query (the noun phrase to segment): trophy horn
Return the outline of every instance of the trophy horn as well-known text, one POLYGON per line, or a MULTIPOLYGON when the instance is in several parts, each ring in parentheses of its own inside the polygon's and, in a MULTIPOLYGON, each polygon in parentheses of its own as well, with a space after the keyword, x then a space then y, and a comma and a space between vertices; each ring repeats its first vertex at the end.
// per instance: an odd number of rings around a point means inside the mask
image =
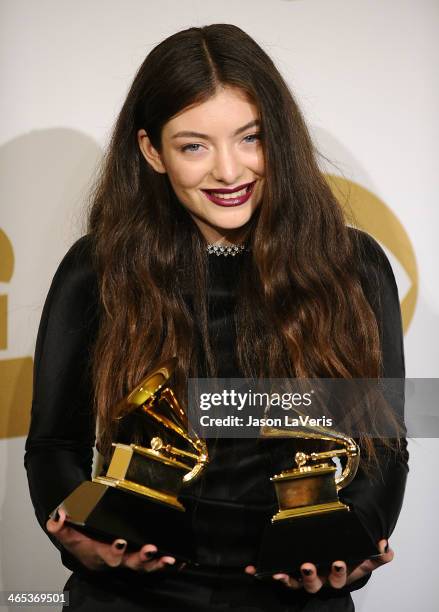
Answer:
MULTIPOLYGON (((201 474, 208 461, 207 444, 193 430, 189 428, 187 414, 180 404, 169 382, 177 364, 177 360, 175 356, 163 362, 151 372, 139 383, 119 405, 117 419, 121 419, 136 410, 140 412, 158 425, 160 429, 169 431, 192 448, 194 452, 190 452, 172 444, 165 442, 158 434, 152 437, 150 443, 151 449, 145 449, 164 459, 174 457, 187 466, 188 471, 183 478, 184 484, 194 480, 201 474)), ((143 447, 136 446, 137 450, 143 447)))

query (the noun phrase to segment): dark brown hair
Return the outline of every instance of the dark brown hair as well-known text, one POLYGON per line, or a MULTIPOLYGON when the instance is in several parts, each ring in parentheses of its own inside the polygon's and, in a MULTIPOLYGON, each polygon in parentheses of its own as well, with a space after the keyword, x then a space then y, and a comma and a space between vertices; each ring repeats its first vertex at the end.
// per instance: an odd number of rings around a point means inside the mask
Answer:
MULTIPOLYGON (((136 75, 120 113, 92 197, 88 229, 94 240, 102 306, 99 334, 95 348, 94 371, 96 405, 100 423, 99 449, 107 458, 115 431, 112 408, 154 365, 175 354, 179 359, 174 381, 179 397, 185 398, 187 377, 198 374, 197 333, 201 334, 205 372, 215 377, 216 364, 207 333, 205 240, 182 205, 178 201, 165 174, 156 173, 142 157, 137 140, 137 131, 144 127, 155 148, 160 151, 162 127, 181 110, 209 99, 223 86, 240 88, 256 103, 261 117, 266 179, 262 203, 251 219, 250 238, 252 253, 247 274, 243 275, 236 313, 238 363, 244 376, 373 378, 381 375, 380 339, 377 322, 352 264, 357 252, 341 210, 317 164, 313 144, 300 111, 288 87, 268 55, 242 29, 225 23, 186 29, 167 38, 149 53, 136 75), (185 287, 193 294, 194 320, 182 294, 185 287)), ((364 446, 373 452, 372 442, 364 439, 364 446)))

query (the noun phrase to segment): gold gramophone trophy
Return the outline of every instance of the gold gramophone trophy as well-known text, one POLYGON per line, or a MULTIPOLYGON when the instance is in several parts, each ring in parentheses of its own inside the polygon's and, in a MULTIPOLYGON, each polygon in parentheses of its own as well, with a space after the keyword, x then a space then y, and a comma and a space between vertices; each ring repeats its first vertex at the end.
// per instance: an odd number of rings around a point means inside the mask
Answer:
POLYGON ((377 547, 355 513, 355 509, 341 502, 338 497, 338 492, 355 478, 360 459, 360 448, 353 439, 341 433, 318 426, 308 426, 291 430, 263 427, 260 434, 264 437, 289 437, 311 440, 326 441, 338 444, 341 448, 307 454, 301 451, 295 453, 296 466, 271 477, 277 496, 279 510, 273 517, 263 533, 257 566, 257 576, 263 576, 281 572, 297 574, 302 563, 311 562, 324 571, 336 560, 342 560, 350 564, 379 555, 377 547), (335 457, 346 458, 346 463, 340 475, 336 476, 337 469, 331 459, 335 457))
POLYGON ((128 543, 127 550, 136 550, 147 543, 156 544, 159 554, 171 554, 180 560, 191 561, 192 540, 189 521, 184 507, 178 498, 181 489, 200 475, 208 461, 207 446, 195 433, 189 431, 187 415, 180 405, 171 387, 167 385, 176 365, 175 357, 163 363, 145 378, 119 405, 118 420, 134 415, 143 427, 143 435, 149 438, 149 447, 133 444, 113 443, 113 454, 106 474, 84 482, 78 487, 60 504, 66 512, 66 522, 91 537, 110 542, 117 538, 125 539, 128 543))

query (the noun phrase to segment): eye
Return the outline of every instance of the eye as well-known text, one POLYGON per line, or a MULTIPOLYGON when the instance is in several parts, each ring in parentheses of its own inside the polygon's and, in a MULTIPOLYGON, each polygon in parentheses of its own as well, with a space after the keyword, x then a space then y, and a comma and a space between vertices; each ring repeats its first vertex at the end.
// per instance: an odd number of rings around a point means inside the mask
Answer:
POLYGON ((192 152, 198 152, 200 149, 201 145, 196 143, 193 143, 182 146, 180 149, 183 152, 187 152, 185 151, 192 152))
POLYGON ((254 133, 256 134, 251 134, 246 136, 243 140, 251 144, 257 140, 261 140, 262 136, 261 133, 254 133))

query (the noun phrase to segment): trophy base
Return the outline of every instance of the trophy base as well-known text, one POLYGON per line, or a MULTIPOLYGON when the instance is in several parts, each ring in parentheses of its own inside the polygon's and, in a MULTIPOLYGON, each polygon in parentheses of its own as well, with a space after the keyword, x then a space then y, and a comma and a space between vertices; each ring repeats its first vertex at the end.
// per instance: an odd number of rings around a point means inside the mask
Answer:
POLYGON ((95 539, 109 543, 118 538, 127 540, 127 551, 134 551, 149 543, 157 546, 158 551, 157 555, 169 555, 187 563, 193 562, 194 556, 191 534, 190 520, 182 505, 172 496, 143 487, 135 492, 128 482, 122 483, 121 487, 104 483, 104 477, 100 481, 84 481, 60 505, 66 512, 66 522, 79 531, 95 539))
POLYGON ((287 518, 278 517, 271 524, 267 525, 262 537, 256 569, 256 577, 270 576, 276 573, 287 573, 293 575, 300 575, 300 566, 307 561, 313 563, 323 572, 328 571, 332 563, 338 559, 352 565, 380 554, 377 547, 353 510, 340 508, 333 511, 328 511, 324 513, 310 513, 300 516, 291 516, 287 518))

